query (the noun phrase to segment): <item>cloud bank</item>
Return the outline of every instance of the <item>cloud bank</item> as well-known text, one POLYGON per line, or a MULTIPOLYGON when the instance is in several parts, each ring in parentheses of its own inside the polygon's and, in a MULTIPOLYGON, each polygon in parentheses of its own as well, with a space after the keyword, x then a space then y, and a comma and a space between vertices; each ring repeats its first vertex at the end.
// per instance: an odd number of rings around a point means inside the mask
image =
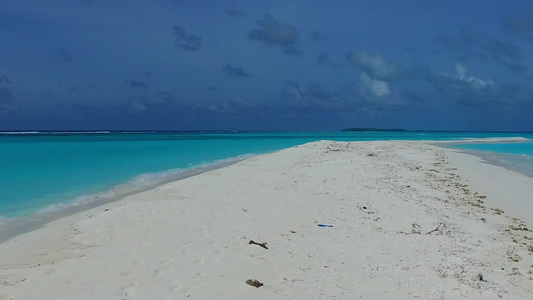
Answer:
POLYGON ((232 5, 225 9, 225 11, 226 15, 236 19, 242 19, 246 17, 246 13, 243 12, 238 10, 232 5))
POLYGON ((59 50, 62 60, 68 63, 72 63, 74 61, 72 57, 68 51, 66 49, 60 48, 59 50))
POLYGON ((241 68, 239 67, 233 66, 229 64, 226 64, 223 69, 223 70, 228 76, 233 77, 250 77, 250 75, 241 68))
POLYGON ((318 56, 316 60, 316 64, 320 66, 325 66, 328 62, 329 64, 329 55, 325 52, 321 52, 318 56))
POLYGON ((380 97, 387 96, 391 94, 388 83, 385 81, 378 80, 370 78, 366 73, 362 73, 359 78, 361 84, 363 88, 362 94, 366 94, 368 92, 372 92, 374 96, 380 97))
POLYGON ((6 87, 0 87, 0 114, 3 114, 8 113, 16 109, 17 107, 14 98, 10 89, 6 87))
POLYGON ((196 52, 196 51, 200 50, 202 42, 202 38, 198 36, 190 34, 188 36, 184 28, 175 25, 172 29, 172 33, 174 36, 175 45, 183 50, 196 52))
POLYGON ((474 59, 484 63, 490 62, 503 65, 510 71, 524 71, 528 68, 520 63, 523 57, 521 48, 507 40, 505 41, 491 37, 473 29, 463 28, 456 36, 444 35, 437 35, 435 39, 438 45, 442 47, 450 58, 464 62, 470 59, 474 59))
POLYGON ((345 101, 338 93, 333 93, 326 90, 318 83, 314 83, 306 87, 299 84, 295 79, 288 80, 288 82, 283 92, 286 104, 290 106, 293 109, 300 111, 304 110, 308 111, 321 110, 341 110, 347 108, 345 101))
POLYGON ((399 78, 403 76, 404 74, 402 67, 397 64, 385 62, 382 57, 378 54, 373 54, 361 49, 356 49, 347 54, 346 59, 351 63, 353 67, 359 69, 373 78, 381 80, 390 80, 399 78))
POLYGON ((296 48, 298 37, 298 31, 294 26, 282 23, 272 16, 267 14, 264 18, 256 22, 260 29, 254 29, 250 31, 248 35, 249 39, 261 41, 266 45, 271 46, 280 46, 285 54, 297 57, 302 55, 302 52, 296 48))
POLYGON ((147 88, 147 84, 143 81, 131 80, 126 80, 125 82, 128 86, 132 88, 145 89, 147 88))

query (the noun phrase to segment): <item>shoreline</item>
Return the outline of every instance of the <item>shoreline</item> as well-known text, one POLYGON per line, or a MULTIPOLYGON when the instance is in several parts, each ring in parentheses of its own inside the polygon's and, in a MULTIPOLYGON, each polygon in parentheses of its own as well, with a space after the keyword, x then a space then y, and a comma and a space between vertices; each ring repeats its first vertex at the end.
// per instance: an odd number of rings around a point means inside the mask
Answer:
MULTIPOLYGON (((109 197, 84 203, 68 203, 63 207, 51 211, 37 212, 30 215, 8 219, 0 224, 0 245, 10 239, 14 238, 19 235, 44 227, 51 222, 109 204, 123 199, 130 196, 152 190, 164 185, 181 180, 207 172, 232 165, 259 155, 268 155, 280 151, 287 150, 283 149, 264 154, 256 154, 242 158, 232 158, 229 162, 225 159, 216 164, 210 164, 206 167, 194 167, 160 182, 143 187, 118 196, 109 197)), ((462 140, 385 140, 389 142, 409 142, 426 144, 449 150, 453 152, 474 157, 481 164, 486 164, 505 169, 514 177, 513 172, 526 176, 531 177, 531 175, 509 167, 494 160, 489 159, 480 151, 456 148, 452 145, 462 144, 479 143, 518 143, 530 141, 529 139, 521 137, 497 137, 495 138, 473 138, 462 140)), ((496 202, 491 204, 501 206, 507 209, 511 208, 512 213, 526 218, 533 228, 533 212, 526 214, 516 205, 509 206, 505 203, 500 203, 496 202)), ((475 186, 483 190, 487 186, 478 184, 475 186)), ((473 177, 472 173, 467 171, 469 179, 473 177)), ((494 169, 489 172, 498 172, 498 169, 494 169)), ((463 162, 454 162, 460 165, 463 162)))
POLYGON ((500 212, 498 204, 523 192, 532 193, 533 183, 521 187, 511 180, 519 178, 527 183, 533 182, 532 178, 516 173, 506 185, 507 194, 498 194, 486 189, 481 183, 499 180, 491 172, 501 173, 502 178, 509 178, 511 171, 485 164, 475 157, 419 141, 338 142, 320 141, 250 158, 231 165, 158 186, 151 190, 133 194, 116 201, 57 219, 36 230, 19 235, 0 244, 0 297, 53 299, 58 298, 118 298, 133 299, 189 297, 199 299, 218 297, 229 298, 289 299, 308 298, 450 299, 479 297, 485 299, 529 299, 533 294, 533 258, 528 247, 533 247, 532 223, 514 218, 512 214, 500 212), (246 279, 257 279, 266 284, 259 289, 246 285, 246 279), (467 170, 488 176, 482 180, 469 177, 467 170), (249 240, 268 243, 268 249, 248 244, 249 240), (334 226, 324 229, 319 223, 334 226))
POLYGON ((487 197, 487 201, 493 206, 509 212, 511 216, 518 217, 527 222, 530 227, 533 227, 533 204, 531 197, 533 190, 533 178, 527 174, 490 160, 487 160, 485 156, 479 154, 474 151, 465 151, 461 149, 447 148, 452 151, 447 152, 447 159, 456 167, 468 186, 475 190, 482 191, 487 197), (513 195, 513 201, 502 201, 508 199, 511 194, 513 195))
MULTIPOLYGON (((121 195, 79 203, 65 203, 65 206, 49 211, 41 211, 25 216, 10 218, 0 223, 0 244, 21 234, 41 228, 56 220, 106 205, 123 199, 129 196, 152 190, 164 185, 207 172, 232 165, 259 155, 266 155, 287 149, 282 149, 270 153, 247 155, 243 158, 233 158, 229 161, 225 159, 216 164, 210 164, 205 167, 201 166, 192 168, 168 178, 163 181, 148 185, 121 195)), ((489 158, 482 151, 454 148, 452 145, 476 143, 518 143, 530 141, 530 139, 519 137, 496 137, 494 138, 471 138, 463 140, 385 140, 389 142, 409 142, 426 144, 437 147, 450 150, 455 153, 460 153, 471 156, 478 160, 482 164, 486 164, 507 170, 511 174, 516 173, 533 178, 530 174, 525 173, 489 158)), ((511 207, 512 213, 524 217, 523 210, 519 209, 516 205, 509 206, 504 203, 493 203, 507 208, 511 207)), ((526 218, 530 224, 533 224, 533 211, 526 218)), ((490 172, 497 172, 498 169, 494 169, 490 172)), ((470 179, 473 175, 468 171, 470 179)), ((481 189, 487 188, 481 184, 481 189)), ((355 141, 356 143, 367 141, 355 141)), ((460 164, 463 162, 454 162, 460 164)), ((480 187, 479 183, 476 187, 480 187)))
MULTIPOLYGON (((158 182, 136 188, 116 196, 104 197, 86 202, 82 202, 78 203, 74 202, 61 204, 59 208, 51 210, 42 211, 38 211, 29 215, 11 218, 0 222, 0 245, 5 242, 22 234, 45 227, 48 224, 54 221, 77 214, 115 202, 120 201, 130 196, 152 190, 166 184, 181 180, 217 169, 226 167, 255 156, 255 155, 245 155, 233 158, 223 160, 217 163, 204 166, 197 166, 183 171, 158 182)), ((96 195, 106 194, 123 185, 123 183, 108 191, 97 193, 96 195)))
MULTIPOLYGON (((447 148, 457 152, 463 153, 477 157, 484 163, 504 168, 513 172, 516 172, 533 178, 533 168, 526 169, 520 168, 518 163, 509 163, 508 160, 525 159, 523 154, 519 154, 501 153, 492 151, 468 149, 469 148, 454 147, 455 145, 474 144, 489 144, 522 143, 531 143, 533 140, 525 138, 491 138, 489 139, 476 139, 461 141, 463 140, 453 141, 434 141, 428 142, 428 144, 447 148)), ((527 156, 531 158, 531 155, 527 156)))
MULTIPOLYGON (((525 158, 523 154, 511 154, 480 150, 460 149, 454 148, 462 153, 478 157, 483 163, 503 168, 513 172, 519 173, 525 176, 533 178, 533 174, 530 170, 526 170, 518 168, 519 164, 512 164, 506 161, 511 160, 515 160, 519 159, 528 160, 527 163, 529 163, 529 159, 525 158)), ((529 154, 528 157, 533 157, 529 154)))
MULTIPOLYGON (((529 177, 533 178, 533 172, 531 168, 525 169, 520 169, 519 167, 520 165, 516 163, 518 159, 525 160, 527 159, 527 163, 530 163, 529 159, 526 158, 521 154, 511 154, 480 150, 465 149, 457 148, 449 148, 451 149, 458 150, 459 152, 474 156, 479 158, 482 163, 488 164, 506 169, 510 171, 522 174, 529 177), (508 160, 516 160, 515 163, 509 163, 508 160)), ((533 156, 529 155, 528 157, 533 157, 533 156)))
MULTIPOLYGON (((429 145, 449 150, 447 153, 447 159, 456 167, 467 184, 476 190, 481 191, 487 195, 491 205, 510 212, 510 214, 519 217, 527 222, 530 227, 533 227, 533 203, 530 199, 533 188, 529 188, 533 185, 533 174, 521 170, 514 166, 501 161, 499 158, 509 156, 517 156, 517 154, 493 153, 489 151, 483 151, 458 148, 454 148, 453 145, 469 143, 467 142, 444 142, 438 141, 429 143, 429 145), (502 199, 507 199, 507 191, 511 185, 513 188, 512 193, 517 196, 511 201, 502 201, 502 199), (524 207, 531 207, 531 209, 524 209, 524 207)), ((488 143, 529 142, 529 139, 502 139, 496 138, 485 141, 488 143)), ((472 143, 483 143, 483 140, 476 140, 472 143)))

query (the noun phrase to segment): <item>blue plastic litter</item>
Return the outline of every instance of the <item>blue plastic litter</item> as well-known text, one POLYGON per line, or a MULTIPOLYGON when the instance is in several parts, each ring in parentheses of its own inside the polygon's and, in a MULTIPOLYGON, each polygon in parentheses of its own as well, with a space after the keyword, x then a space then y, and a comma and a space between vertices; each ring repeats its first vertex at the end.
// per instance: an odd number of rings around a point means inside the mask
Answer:
POLYGON ((319 227, 333 227, 333 225, 318 224, 319 227))

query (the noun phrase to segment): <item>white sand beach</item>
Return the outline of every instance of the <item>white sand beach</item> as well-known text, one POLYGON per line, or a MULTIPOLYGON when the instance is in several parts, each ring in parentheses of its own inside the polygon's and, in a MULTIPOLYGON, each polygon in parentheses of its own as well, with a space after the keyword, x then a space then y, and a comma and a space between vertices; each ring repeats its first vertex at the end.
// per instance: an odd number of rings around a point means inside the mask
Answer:
POLYGON ((517 299, 533 299, 533 178, 481 162, 477 157, 419 142, 404 141, 346 142, 321 141, 255 157, 232 165, 174 182, 89 210, 56 220, 39 229, 20 235, 0 244, 0 299, 517 299), (256 288, 245 283, 249 279, 259 280, 264 285, 256 288), (255 244, 249 244, 250 240, 266 244, 267 249, 255 244))

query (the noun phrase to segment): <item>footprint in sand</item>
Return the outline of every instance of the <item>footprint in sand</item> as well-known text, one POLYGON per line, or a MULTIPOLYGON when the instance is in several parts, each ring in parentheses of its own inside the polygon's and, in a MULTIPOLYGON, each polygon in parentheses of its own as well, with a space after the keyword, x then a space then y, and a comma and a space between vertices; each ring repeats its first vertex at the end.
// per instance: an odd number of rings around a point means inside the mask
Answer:
POLYGON ((134 265, 141 266, 145 266, 150 264, 145 260, 143 260, 135 259, 133 262, 134 265))
POLYGON ((197 273, 193 276, 190 278, 194 279, 198 279, 199 278, 208 276, 207 273, 203 272, 199 272, 197 273))
POLYGON ((158 230, 152 227, 151 227, 147 229, 150 233, 155 233, 160 232, 158 230))
POLYGON ((168 265, 174 263, 175 260, 171 259, 167 260, 165 260, 158 263, 161 265, 168 265))
POLYGON ((45 272, 46 275, 55 275, 60 273, 61 271, 62 270, 55 268, 53 268, 45 272))
POLYGON ((136 294, 137 290, 137 289, 141 284, 136 282, 135 283, 131 283, 127 285, 121 287, 121 295, 128 297, 134 296, 136 294))
POLYGON ((178 292, 182 290, 183 286, 180 281, 175 280, 175 281, 170 282, 170 290, 174 292, 178 292))
POLYGON ((160 270, 156 270, 153 272, 153 276, 156 278, 166 277, 167 275, 168 274, 164 271, 160 270))
POLYGON ((194 262, 194 264, 198 266, 202 266, 205 265, 205 261, 206 263, 205 259, 201 258, 200 259, 196 259, 194 262))
POLYGON ((120 275, 126 277, 133 277, 140 273, 139 272, 135 270, 131 270, 129 271, 121 272, 120 275))
POLYGON ((149 241, 143 241, 138 244, 141 248, 146 248, 152 245, 151 244, 149 241))
POLYGON ((0 287, 5 286, 5 287, 10 286, 14 286, 27 280, 27 278, 23 277, 18 277, 17 275, 9 274, 9 275, 1 277, 0 280, 0 287))
POLYGON ((12 286, 16 285, 12 283, 4 280, 0 280, 0 286, 4 286, 4 287, 8 286, 12 286))
POLYGON ((128 257, 136 257, 138 255, 139 251, 137 250, 131 250, 133 251, 129 251, 125 253, 125 256, 128 257))

